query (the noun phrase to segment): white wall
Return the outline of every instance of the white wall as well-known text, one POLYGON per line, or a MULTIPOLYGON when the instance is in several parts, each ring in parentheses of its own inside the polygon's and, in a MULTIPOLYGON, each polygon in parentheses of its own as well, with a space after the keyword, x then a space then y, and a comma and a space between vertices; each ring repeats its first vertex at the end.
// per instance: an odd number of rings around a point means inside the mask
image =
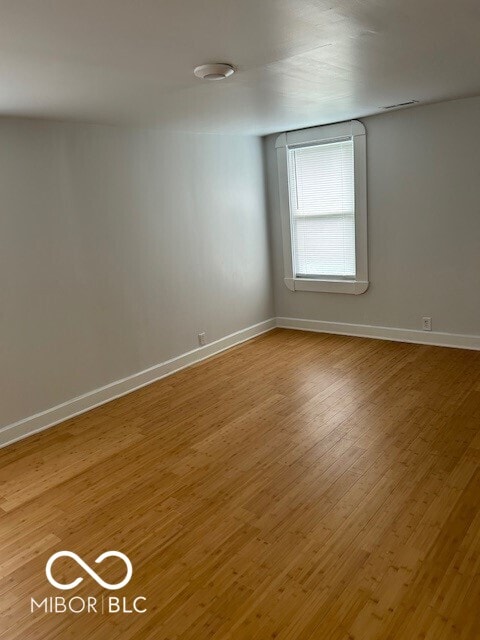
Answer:
POLYGON ((181 135, 107 127, 2 119, 0 123, 0 392, 0 427, 195 348, 199 331, 206 331, 209 342, 273 316, 261 142, 258 138, 181 135))
POLYGON ((433 316, 434 331, 480 336, 480 145, 480 97, 406 110, 367 118, 370 290, 361 296, 288 291, 284 284, 274 136, 265 139, 266 168, 271 219, 274 307, 272 297, 261 144, 257 138, 194 135, 26 120, 0 119, 0 428, 195 348, 200 330, 211 341, 275 316, 420 330, 422 315, 433 316))
POLYGON ((432 316, 434 331, 480 336, 480 144, 480 97, 387 113, 362 119, 367 129, 368 205, 370 289, 361 296, 289 291, 283 283, 282 246, 274 136, 264 139, 272 234, 275 307, 277 316, 345 323, 363 324, 421 330, 421 316, 432 316))

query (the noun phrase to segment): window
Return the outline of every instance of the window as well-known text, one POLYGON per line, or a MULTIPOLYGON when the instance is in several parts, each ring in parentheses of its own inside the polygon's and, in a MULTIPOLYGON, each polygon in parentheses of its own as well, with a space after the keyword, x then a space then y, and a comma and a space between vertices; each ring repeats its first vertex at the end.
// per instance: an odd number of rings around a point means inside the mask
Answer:
POLYGON ((292 290, 305 290, 361 294, 368 288, 366 215, 366 162, 365 129, 359 121, 354 121, 283 134, 277 140, 277 147, 284 254, 285 284, 292 290))

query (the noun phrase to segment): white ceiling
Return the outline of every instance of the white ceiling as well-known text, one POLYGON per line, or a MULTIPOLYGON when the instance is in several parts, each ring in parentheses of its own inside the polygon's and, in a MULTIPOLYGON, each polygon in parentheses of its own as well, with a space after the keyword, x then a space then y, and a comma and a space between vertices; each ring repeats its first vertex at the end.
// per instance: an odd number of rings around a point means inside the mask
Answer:
POLYGON ((0 0, 0 114, 24 115, 98 122, 138 123, 190 131, 262 134, 378 113, 381 106, 415 99, 426 102, 480 94, 480 0, 72 0, 0 0), (217 61, 231 62, 238 67, 238 73, 226 80, 212 83, 196 79, 192 72, 195 65, 217 61))

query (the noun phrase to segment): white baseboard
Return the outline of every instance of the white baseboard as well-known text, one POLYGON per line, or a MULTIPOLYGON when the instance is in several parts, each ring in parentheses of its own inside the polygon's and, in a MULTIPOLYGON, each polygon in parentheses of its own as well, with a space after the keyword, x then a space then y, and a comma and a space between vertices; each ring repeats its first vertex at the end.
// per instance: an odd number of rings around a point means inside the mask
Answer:
POLYGON ((300 330, 370 338, 411 343, 476 350, 480 350, 480 336, 437 332, 427 332, 416 330, 377 326, 322 321, 292 318, 277 317, 277 327, 300 330))
POLYGON ((147 369, 77 397, 47 410, 6 426, 0 429, 0 448, 27 437, 117 398, 174 373, 184 368, 201 361, 229 348, 273 329, 276 325, 276 319, 272 318, 231 334, 214 342, 188 352, 147 369))
POLYGON ((39 432, 75 416, 120 397, 243 342, 269 331, 276 327, 290 329, 370 338, 473 350, 480 350, 480 336, 435 332, 426 332, 408 329, 291 318, 277 317, 265 321, 234 333, 202 347, 193 350, 120 380, 111 383, 42 412, 6 426, 0 429, 0 448, 39 432))

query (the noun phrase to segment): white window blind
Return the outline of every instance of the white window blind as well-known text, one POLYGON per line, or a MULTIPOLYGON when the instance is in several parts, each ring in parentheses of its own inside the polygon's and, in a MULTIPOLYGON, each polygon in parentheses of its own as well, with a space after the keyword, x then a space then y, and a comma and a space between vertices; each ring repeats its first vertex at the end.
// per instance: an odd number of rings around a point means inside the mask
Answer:
POLYGON ((353 140, 349 138, 288 149, 289 186, 293 259, 295 277, 333 277, 349 279, 356 276, 354 170, 353 140))

